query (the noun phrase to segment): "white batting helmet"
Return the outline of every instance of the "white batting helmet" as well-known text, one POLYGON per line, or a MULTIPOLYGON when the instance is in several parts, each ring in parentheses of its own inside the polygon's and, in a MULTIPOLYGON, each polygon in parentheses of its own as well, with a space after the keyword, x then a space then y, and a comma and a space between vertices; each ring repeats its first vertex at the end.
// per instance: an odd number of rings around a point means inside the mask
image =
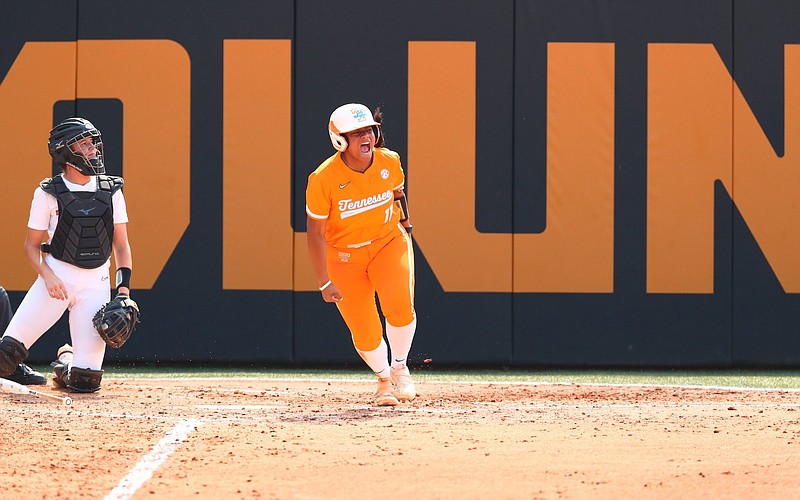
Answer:
POLYGON ((351 103, 338 107, 332 114, 329 121, 328 129, 330 138, 334 148, 338 151, 344 151, 348 144, 344 134, 369 126, 373 127, 377 141, 380 136, 380 124, 375 121, 371 112, 367 107, 361 104, 351 103))

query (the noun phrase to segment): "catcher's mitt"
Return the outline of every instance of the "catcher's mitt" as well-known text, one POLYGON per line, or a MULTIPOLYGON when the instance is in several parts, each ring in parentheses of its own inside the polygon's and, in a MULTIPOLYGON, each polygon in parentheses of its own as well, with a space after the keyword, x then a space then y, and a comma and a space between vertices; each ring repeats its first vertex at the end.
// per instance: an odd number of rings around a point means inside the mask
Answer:
POLYGON ((116 297, 102 307, 93 317, 93 324, 98 333, 107 345, 115 349, 120 348, 128 339, 133 332, 137 323, 139 322, 139 312, 138 305, 127 294, 118 294, 116 297))

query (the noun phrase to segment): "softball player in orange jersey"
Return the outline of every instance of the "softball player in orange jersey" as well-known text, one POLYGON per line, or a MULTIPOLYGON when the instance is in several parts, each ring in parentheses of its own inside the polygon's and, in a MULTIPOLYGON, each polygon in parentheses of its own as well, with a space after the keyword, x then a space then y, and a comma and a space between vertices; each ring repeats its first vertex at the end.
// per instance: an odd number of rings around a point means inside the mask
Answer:
POLYGON ((347 104, 336 109, 330 117, 329 134, 337 153, 326 160, 309 176, 306 195, 308 249, 324 301, 335 303, 349 329, 357 352, 379 379, 374 403, 381 406, 391 406, 415 399, 416 393, 406 362, 416 328, 414 304, 414 261, 407 205, 403 189, 405 178, 398 154, 383 147, 380 125, 382 114, 378 109, 374 114, 362 104, 347 104), (376 291, 386 320, 387 346, 375 298, 376 291))

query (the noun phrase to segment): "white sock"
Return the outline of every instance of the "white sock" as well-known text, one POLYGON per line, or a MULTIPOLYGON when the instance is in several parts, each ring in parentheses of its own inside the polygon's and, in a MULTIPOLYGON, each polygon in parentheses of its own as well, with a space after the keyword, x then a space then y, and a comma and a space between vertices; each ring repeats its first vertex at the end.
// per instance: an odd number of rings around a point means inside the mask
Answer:
POLYGON ((386 378, 390 377, 388 358, 388 350, 386 342, 382 339, 379 345, 376 349, 369 351, 364 351, 356 349, 360 356, 379 378, 386 378))
POLYGON ((407 325, 399 327, 386 323, 386 335, 388 339, 391 350, 392 358, 391 366, 396 369, 405 368, 407 359, 412 343, 416 328, 417 321, 416 317, 412 322, 407 325))

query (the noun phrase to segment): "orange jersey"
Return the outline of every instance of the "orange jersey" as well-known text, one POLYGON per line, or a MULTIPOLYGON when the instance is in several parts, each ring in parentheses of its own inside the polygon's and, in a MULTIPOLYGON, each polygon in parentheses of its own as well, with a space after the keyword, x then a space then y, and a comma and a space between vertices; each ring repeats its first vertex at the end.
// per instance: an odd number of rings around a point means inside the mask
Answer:
POLYGON ((395 210, 393 191, 403 187, 405 179, 399 156, 396 152, 383 148, 375 148, 372 165, 363 173, 352 170, 341 160, 341 153, 337 153, 326 160, 309 176, 306 194, 306 212, 309 217, 319 220, 326 220, 325 238, 328 244, 342 248, 359 246, 384 237, 397 227, 400 217, 399 210, 395 210))

